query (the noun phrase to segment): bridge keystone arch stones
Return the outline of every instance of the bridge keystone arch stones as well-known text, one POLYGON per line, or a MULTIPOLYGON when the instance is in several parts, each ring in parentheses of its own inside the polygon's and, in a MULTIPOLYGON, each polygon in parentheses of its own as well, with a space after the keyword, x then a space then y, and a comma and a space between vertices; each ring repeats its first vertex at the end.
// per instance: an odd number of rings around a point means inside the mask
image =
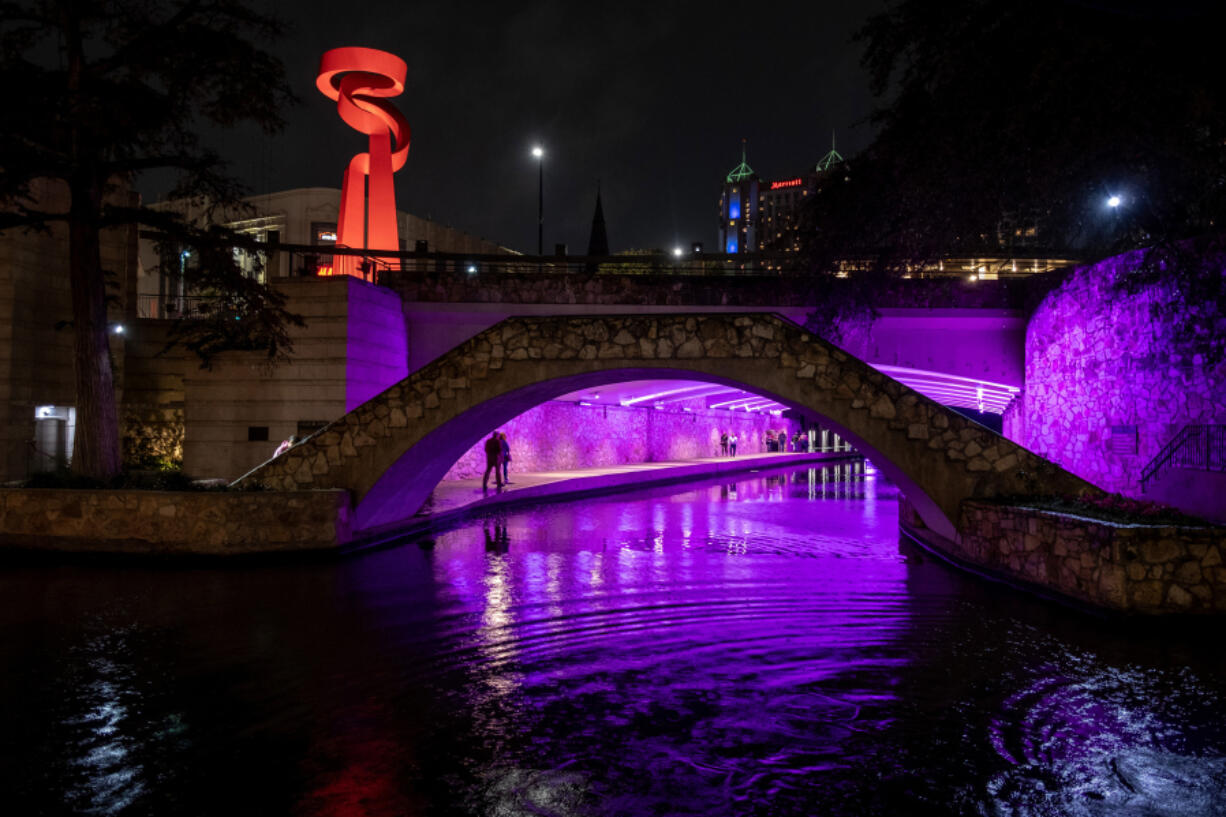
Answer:
POLYGON ((1053 464, 906 387, 786 319, 769 313, 688 315, 619 315, 509 318, 479 334, 312 435, 286 453, 241 477, 237 484, 259 483, 276 490, 348 489, 355 505, 358 532, 401 521, 416 512, 459 456, 494 429, 533 406, 570 392, 633 379, 684 378, 738 386, 816 415, 868 457, 900 488, 925 524, 936 533, 953 539, 962 500, 1043 492, 1085 495, 1099 490, 1053 464))

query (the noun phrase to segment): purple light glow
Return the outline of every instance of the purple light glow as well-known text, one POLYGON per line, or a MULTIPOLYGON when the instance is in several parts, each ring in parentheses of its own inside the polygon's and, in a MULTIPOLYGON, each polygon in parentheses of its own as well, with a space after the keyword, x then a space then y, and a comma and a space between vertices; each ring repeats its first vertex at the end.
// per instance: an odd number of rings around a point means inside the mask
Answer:
MULTIPOLYGON (((746 394, 745 390, 720 384, 690 379, 645 379, 603 385, 599 394, 604 404, 635 405, 645 402, 657 402, 665 404, 689 402, 698 407, 698 398, 714 394, 746 394)), ((563 401, 575 402, 586 399, 597 399, 598 394, 591 390, 579 390, 556 398, 563 401)))
POLYGON ((890 365, 879 364, 874 367, 920 393, 941 404, 1003 414, 1013 400, 1021 392, 1020 388, 1007 384, 937 372, 890 365))
POLYGON ((700 390, 708 390, 712 388, 710 384, 700 383, 698 384, 675 388, 665 390, 634 397, 620 401, 620 404, 624 406, 631 406, 643 402, 659 400, 659 398, 694 392, 700 390))
POLYGON ((926 310, 885 309, 868 334, 845 349, 910 387, 909 378, 914 375, 926 375, 955 382, 960 378, 971 381, 1020 388, 1024 381, 1024 351, 1026 320, 1022 314, 1010 310, 938 308, 926 310))
MULTIPOLYGON (((1140 250, 1080 268, 1047 296, 1033 314, 1026 335, 1026 395, 1005 415, 1005 435, 1106 490, 1140 498, 1139 476, 1144 465, 1187 424, 1226 424, 1226 381, 1197 353, 1179 347, 1174 338, 1189 324, 1207 326, 1206 336, 1212 335, 1212 313, 1204 304, 1189 303, 1177 288, 1162 282, 1122 298, 1115 284, 1144 260, 1140 250), (1115 446, 1117 430, 1128 444, 1115 446)), ((1216 490, 1212 481, 1201 477, 1185 486, 1195 492, 1216 490)), ((1163 496, 1167 501, 1194 502, 1194 494, 1182 489, 1179 496, 1163 496)), ((1205 496, 1207 509, 1223 507, 1219 488, 1216 496, 1205 496)), ((1223 268, 1222 259, 1205 258, 1206 270, 1223 268)))
MULTIPOLYGON (((670 434, 654 434, 648 425, 624 435, 593 423, 584 426, 567 417, 529 434, 511 433, 504 427, 518 416, 565 395, 635 380, 670 378, 694 383, 697 375, 706 381, 734 388, 746 385, 712 372, 656 366, 588 370, 558 378, 533 382, 492 397, 435 426, 407 450, 377 452, 378 462, 359 485, 353 528, 362 533, 395 526, 419 510, 437 484, 493 429, 507 430, 512 439, 512 470, 540 470, 524 464, 523 447, 516 451, 516 440, 529 440, 528 452, 541 450, 572 463, 564 468, 605 467, 574 451, 574 439, 564 439, 559 430, 573 428, 591 443, 588 448, 613 455, 628 447, 639 446, 635 456, 620 462, 652 461, 646 455, 648 435, 658 440, 670 440, 670 434)), ((877 457, 884 474, 903 490, 928 527, 947 537, 956 534, 951 519, 905 466, 884 457, 876 444, 845 425, 838 417, 820 416, 821 424, 864 455, 877 457)), ((571 410, 605 413, 628 412, 707 427, 708 452, 696 456, 717 456, 718 429, 735 427, 730 416, 711 415, 701 422, 697 412, 641 411, 610 406, 578 407, 571 403, 571 410)), ((763 452, 761 430, 787 424, 786 418, 756 415, 745 431, 738 431, 738 453, 763 452)), ((695 454, 669 455, 661 459, 692 458, 695 454)), ((804 409, 769 395, 783 405, 804 409)), ((695 439, 688 434, 676 439, 695 439)))
POLYGON ((396 293, 347 275, 347 331, 345 395, 348 412, 408 376, 408 336, 400 298, 396 293))
POLYGON ((741 404, 752 402, 759 399, 755 394, 735 399, 714 403, 707 404, 707 409, 712 409, 726 407, 730 410, 742 407, 741 404))
MULTIPOLYGON (((783 406, 775 400, 750 393, 745 390, 712 383, 674 380, 648 380, 614 384, 611 389, 619 406, 631 407, 650 402, 653 408, 660 409, 676 403, 688 403, 687 409, 700 411, 712 409, 759 411, 770 410, 782 413, 783 406), (736 395, 728 400, 712 403, 702 399, 720 395, 736 395)), ((562 400, 577 398, 579 393, 562 396, 562 400)))
MULTIPOLYGON (((658 462, 720 456, 719 433, 735 432, 739 439, 738 454, 765 452, 765 432, 784 430, 790 438, 800 427, 795 422, 765 415, 747 414, 732 416, 691 407, 668 411, 661 407, 602 405, 552 401, 528 410, 502 426, 512 447, 511 472, 554 472, 646 462, 658 462)), ((483 440, 467 450, 447 473, 445 479, 469 479, 481 476, 484 469, 483 440)))
POLYGON ((740 390, 717 386, 712 388, 694 392, 686 395, 666 398, 659 401, 666 404, 685 401, 694 401, 693 404, 699 407, 705 407, 705 400, 699 402, 697 398, 705 398, 720 394, 728 394, 740 392, 740 390))

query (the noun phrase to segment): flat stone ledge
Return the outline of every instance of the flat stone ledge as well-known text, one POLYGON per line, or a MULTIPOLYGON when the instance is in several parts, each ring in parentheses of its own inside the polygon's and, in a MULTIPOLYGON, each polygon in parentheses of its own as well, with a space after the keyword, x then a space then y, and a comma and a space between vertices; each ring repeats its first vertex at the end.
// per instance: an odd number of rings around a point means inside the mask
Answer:
POLYGON ((337 489, 295 491, 191 492, 123 490, 0 489, 0 550, 96 554, 221 556, 334 551, 352 538, 352 508, 348 491, 337 489))

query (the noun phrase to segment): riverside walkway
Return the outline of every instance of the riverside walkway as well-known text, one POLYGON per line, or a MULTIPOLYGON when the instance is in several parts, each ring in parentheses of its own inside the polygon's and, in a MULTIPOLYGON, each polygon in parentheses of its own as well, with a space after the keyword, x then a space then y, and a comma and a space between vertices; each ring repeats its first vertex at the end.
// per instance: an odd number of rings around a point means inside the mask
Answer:
POLYGON ((389 536, 399 536, 450 522, 476 512, 545 500, 558 500, 606 494, 629 489, 668 484, 763 469, 810 463, 859 459, 863 455, 852 451, 801 453, 777 452, 630 464, 569 471, 529 472, 511 472, 511 482, 500 489, 496 489, 492 475, 488 491, 483 489, 480 479, 447 480, 439 484, 419 512, 410 520, 375 531, 347 549, 359 549, 375 544, 389 536))

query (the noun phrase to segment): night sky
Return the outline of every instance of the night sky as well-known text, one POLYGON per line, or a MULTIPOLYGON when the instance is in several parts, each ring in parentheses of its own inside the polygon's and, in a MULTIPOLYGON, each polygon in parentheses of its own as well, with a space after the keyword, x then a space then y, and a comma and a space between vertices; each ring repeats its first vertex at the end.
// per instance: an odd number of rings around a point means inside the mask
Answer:
MULTIPOLYGON (((343 169, 353 154, 365 149, 365 138, 342 123, 334 107, 313 85, 320 53, 332 47, 358 45, 392 51, 408 63, 406 92, 396 100, 413 131, 408 163, 396 176, 398 207, 525 251, 536 251, 537 168, 529 150, 537 141, 545 146, 545 246, 566 242, 572 255, 586 250, 598 178, 601 184, 611 250, 665 248, 698 240, 714 247, 720 181, 739 162, 740 138, 749 139, 749 164, 768 179, 801 173, 829 151, 832 128, 845 157, 866 146, 872 133, 865 119, 874 104, 852 35, 881 2, 746 2, 742 7, 699 2, 591 3, 581 0, 539 0, 535 2, 272 2, 271 9, 292 27, 285 39, 268 47, 283 59, 300 104, 287 112, 288 129, 274 138, 242 129, 208 137, 254 194, 307 186, 340 187, 343 169)), ((142 192, 156 197, 157 187, 146 181, 142 192)))

